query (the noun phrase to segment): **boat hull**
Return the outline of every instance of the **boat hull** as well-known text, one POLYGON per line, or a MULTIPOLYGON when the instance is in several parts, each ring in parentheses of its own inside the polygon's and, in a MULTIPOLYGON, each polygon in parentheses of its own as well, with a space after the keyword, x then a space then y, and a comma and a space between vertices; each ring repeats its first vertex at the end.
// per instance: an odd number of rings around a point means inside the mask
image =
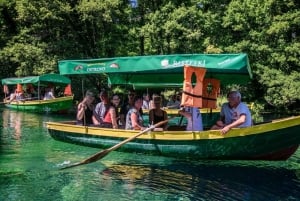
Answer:
MULTIPOLYGON (((300 140, 300 117, 296 117, 254 126, 247 128, 233 129, 225 136, 221 135, 219 131, 204 131, 200 132, 180 131, 176 131, 150 132, 139 137, 121 146, 118 150, 128 152, 138 152, 180 158, 189 158, 194 160, 207 159, 242 160, 286 160, 297 150, 300 140)), ((48 122, 47 124, 50 135, 57 140, 91 147, 106 148, 110 147, 138 133, 134 131, 118 130, 90 127, 78 126, 66 123, 58 123, 48 122)))
POLYGON ((48 100, 35 100, 17 101, 13 101, 10 103, 5 103, 5 106, 11 109, 19 110, 22 111, 26 111, 42 113, 62 112, 66 112, 67 111, 72 107, 73 103, 73 96, 66 96, 64 97, 59 97, 54 99, 48 100))

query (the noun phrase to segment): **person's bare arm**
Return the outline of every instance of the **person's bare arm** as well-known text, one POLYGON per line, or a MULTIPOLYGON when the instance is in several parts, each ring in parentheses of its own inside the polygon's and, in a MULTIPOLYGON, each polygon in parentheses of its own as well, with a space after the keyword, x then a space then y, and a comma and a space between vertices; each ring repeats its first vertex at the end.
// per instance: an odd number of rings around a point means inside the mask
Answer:
POLYGON ((242 124, 246 122, 246 116, 245 114, 241 114, 241 116, 239 117, 240 118, 230 124, 225 126, 225 127, 221 129, 221 133, 224 135, 225 134, 231 129, 237 127, 242 124))
POLYGON ((77 109, 77 120, 79 120, 83 119, 86 107, 85 102, 84 104, 84 100, 83 102, 79 103, 77 109))
POLYGON ((116 112, 114 108, 111 108, 109 112, 110 112, 112 123, 112 127, 115 129, 119 128, 118 127, 116 115, 116 112))
POLYGON ((132 113, 131 116, 132 123, 132 127, 136 130, 144 130, 145 128, 141 125, 140 125, 138 121, 138 117, 136 113, 132 113))

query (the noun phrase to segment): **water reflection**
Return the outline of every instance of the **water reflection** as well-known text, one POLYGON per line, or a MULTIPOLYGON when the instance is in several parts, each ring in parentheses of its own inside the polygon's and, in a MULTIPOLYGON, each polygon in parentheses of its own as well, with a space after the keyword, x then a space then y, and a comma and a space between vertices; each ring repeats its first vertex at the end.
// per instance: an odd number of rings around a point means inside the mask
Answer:
POLYGON ((11 110, 7 110, 7 109, 2 111, 2 120, 3 118, 2 124, 4 129, 7 128, 14 128, 15 131, 14 136, 15 134, 15 139, 20 139, 21 135, 21 132, 22 122, 27 125, 25 126, 36 127, 40 126, 40 123, 39 116, 35 114, 18 111, 11 110))
POLYGON ((113 181, 118 181, 123 183, 122 190, 124 199, 128 196, 134 197, 138 191, 142 189, 149 197, 156 198, 162 196, 166 198, 171 198, 175 200, 205 200, 209 197, 209 200, 264 200, 266 197, 269 200, 297 200, 300 196, 299 185, 300 187, 299 179, 296 174, 298 170, 289 170, 285 168, 276 168, 248 166, 227 166, 223 164, 218 165, 216 162, 213 166, 203 164, 199 166, 191 163, 179 163, 168 165, 169 166, 141 165, 119 164, 112 165, 103 170, 100 174, 107 180, 109 177, 113 181))
POLYGON ((112 200, 124 201, 131 200, 153 201, 176 200, 184 201, 193 200, 285 200, 294 201, 300 198, 300 149, 288 161, 272 162, 265 161, 259 162, 255 161, 187 161, 171 158, 130 153, 112 152, 102 160, 93 163, 62 171, 58 170, 63 163, 77 162, 99 151, 100 150, 61 142, 52 139, 47 132, 44 122, 51 120, 57 121, 68 120, 74 118, 58 115, 43 115, 0 109, 0 132, 0 200, 10 201, 45 200, 79 201, 112 200))

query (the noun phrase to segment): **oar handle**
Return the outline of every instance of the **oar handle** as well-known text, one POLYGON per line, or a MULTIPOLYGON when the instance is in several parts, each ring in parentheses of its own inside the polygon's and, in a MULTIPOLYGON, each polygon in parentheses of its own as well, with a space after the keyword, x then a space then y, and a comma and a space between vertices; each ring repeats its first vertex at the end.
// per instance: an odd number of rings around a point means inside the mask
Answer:
POLYGON ((135 135, 130 137, 131 138, 128 138, 120 143, 115 145, 112 147, 106 150, 112 151, 115 150, 124 144, 125 144, 130 141, 149 131, 151 131, 153 129, 166 123, 171 119, 175 117, 172 117, 172 118, 159 122, 156 124, 150 126, 150 127, 135 135))

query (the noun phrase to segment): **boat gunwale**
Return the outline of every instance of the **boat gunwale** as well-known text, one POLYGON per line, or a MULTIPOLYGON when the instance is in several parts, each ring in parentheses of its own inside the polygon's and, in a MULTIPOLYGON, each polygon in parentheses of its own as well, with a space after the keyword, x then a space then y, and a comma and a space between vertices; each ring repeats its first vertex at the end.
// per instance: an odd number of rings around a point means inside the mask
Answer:
POLYGON ((22 106, 39 105, 55 103, 60 102, 73 100, 74 96, 73 94, 72 96, 70 96, 56 97, 55 99, 43 100, 26 100, 28 99, 16 101, 16 100, 10 102, 10 103, 7 101, 6 100, 4 101, 5 105, 11 105, 18 106, 18 105, 22 106))
MULTIPOLYGON (((295 116, 279 119, 245 128, 234 128, 229 131, 226 135, 222 135, 219 130, 192 131, 151 131, 140 136, 137 138, 141 139, 172 140, 207 140, 227 138, 240 137, 255 135, 260 135, 265 133, 288 128, 296 126, 300 126, 300 116, 295 116)), ((76 125, 74 121, 66 121, 64 122, 47 122, 47 126, 48 130, 55 130, 72 133, 77 133, 80 135, 84 134, 85 135, 100 137, 112 137, 127 138, 141 131, 139 131, 120 129, 103 128, 99 127, 86 126, 76 125)))

